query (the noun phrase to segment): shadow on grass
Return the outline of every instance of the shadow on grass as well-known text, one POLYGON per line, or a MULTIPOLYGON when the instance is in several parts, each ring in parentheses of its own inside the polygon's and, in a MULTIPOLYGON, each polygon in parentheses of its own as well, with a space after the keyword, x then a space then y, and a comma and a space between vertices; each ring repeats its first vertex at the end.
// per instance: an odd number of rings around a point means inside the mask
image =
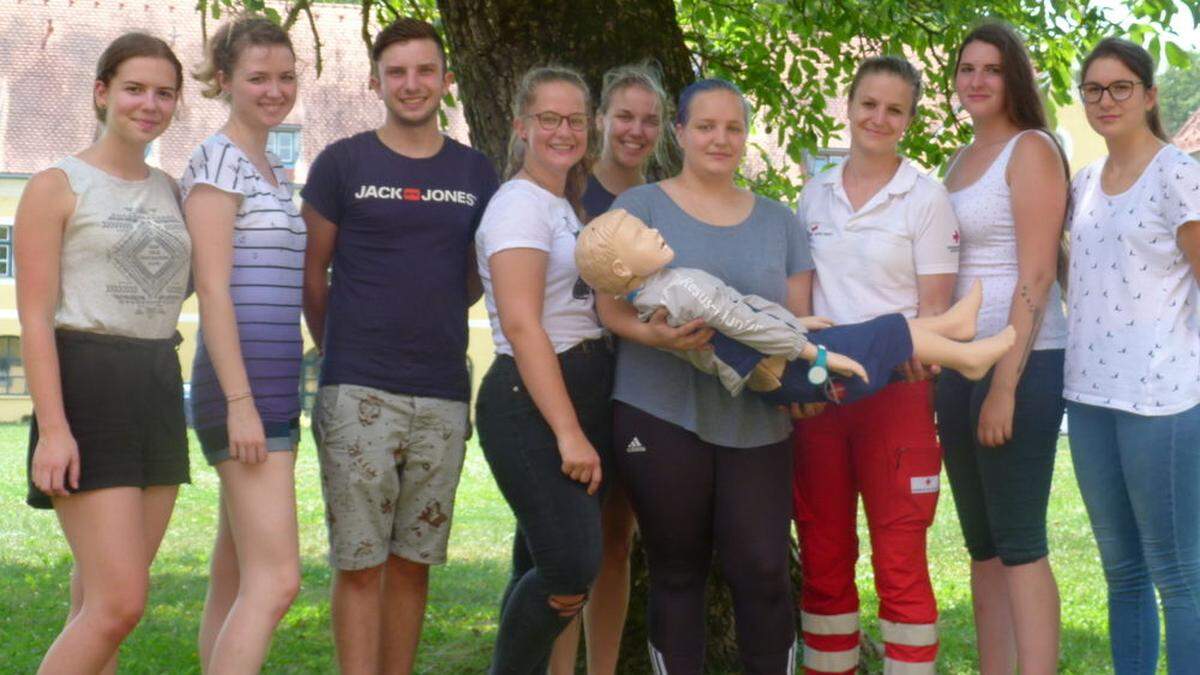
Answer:
MULTIPOLYGON (((495 636, 499 599, 508 568, 494 561, 452 563, 432 572, 429 606, 417 666, 419 673, 478 673, 486 670, 495 636)), ((206 560, 177 555, 160 557, 153 570, 150 603, 140 625, 122 646, 121 673, 200 673, 196 642, 208 578, 206 560)), ((62 628, 68 607, 68 582, 71 569, 71 559, 64 557, 50 563, 33 565, 0 560, 0 660, 6 673, 34 673, 45 651, 62 628)), ((277 630, 264 673, 333 673, 337 671, 330 626, 329 605, 330 570, 323 560, 307 558, 302 561, 302 588, 299 596, 277 630)))

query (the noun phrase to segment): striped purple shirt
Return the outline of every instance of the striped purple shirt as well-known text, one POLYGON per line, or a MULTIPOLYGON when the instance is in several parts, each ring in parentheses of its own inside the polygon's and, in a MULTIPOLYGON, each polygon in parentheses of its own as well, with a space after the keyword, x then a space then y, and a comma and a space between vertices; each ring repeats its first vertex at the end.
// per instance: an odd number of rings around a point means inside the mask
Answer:
MULTIPOLYGON (((223 134, 218 133, 205 140, 193 154, 179 185, 184 201, 193 187, 203 183, 239 197, 239 206, 233 232, 233 267, 230 283, 243 359, 257 408, 264 423, 287 422, 300 416, 299 383, 303 346, 300 327, 303 260, 307 232, 279 159, 268 153, 278 187, 268 182, 239 148, 223 134)), ((200 331, 192 374, 191 393, 195 429, 220 426, 226 423, 226 393, 222 391, 200 331)))

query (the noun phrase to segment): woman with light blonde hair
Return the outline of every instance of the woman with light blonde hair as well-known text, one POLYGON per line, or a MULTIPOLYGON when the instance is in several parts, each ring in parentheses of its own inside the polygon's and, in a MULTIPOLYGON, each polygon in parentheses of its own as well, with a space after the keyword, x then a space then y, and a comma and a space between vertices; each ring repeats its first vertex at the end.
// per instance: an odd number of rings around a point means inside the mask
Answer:
POLYGON ((195 150, 181 183, 185 217, 194 242, 195 285, 201 314, 200 343, 193 368, 192 400, 195 431, 207 461, 215 467, 221 483, 218 527, 199 639, 200 661, 206 673, 259 672, 267 655, 274 631, 299 590, 300 574, 294 483, 295 450, 298 443, 301 291, 306 229, 281 162, 265 148, 270 130, 285 120, 297 98, 295 53, 286 32, 266 18, 242 17, 224 25, 209 40, 206 63, 196 75, 210 98, 222 97, 229 105, 229 120, 195 150))
MULTIPOLYGON (((582 200, 586 221, 607 211, 615 199, 626 190, 645 183, 647 166, 653 161, 661 170, 669 165, 667 147, 671 136, 663 130, 671 107, 656 70, 649 62, 615 67, 605 73, 595 123, 600 135, 599 156, 590 173, 582 200)), ((588 672, 592 675, 615 673, 628 604, 630 577, 629 559, 635 522, 628 496, 619 482, 610 481, 603 502, 602 518, 604 555, 591 597, 582 614, 586 640, 588 672)), ((576 619, 556 643, 550 666, 552 675, 564 675, 574 672, 581 622, 576 619)))

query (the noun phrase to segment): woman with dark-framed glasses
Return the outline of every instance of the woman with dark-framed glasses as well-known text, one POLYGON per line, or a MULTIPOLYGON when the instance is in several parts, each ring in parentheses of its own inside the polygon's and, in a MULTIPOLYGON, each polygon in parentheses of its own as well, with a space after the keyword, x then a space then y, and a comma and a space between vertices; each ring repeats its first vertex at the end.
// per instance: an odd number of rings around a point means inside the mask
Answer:
POLYGON ((590 103, 589 89, 578 72, 561 67, 541 67, 526 72, 516 92, 505 182, 489 202, 476 236, 477 257, 497 355, 480 388, 476 412, 481 446, 499 487, 517 517, 512 576, 503 596, 492 673, 545 673, 553 641, 582 608, 600 565, 602 548, 600 487, 608 475, 607 458, 611 447, 611 393, 613 356, 594 311, 594 295, 579 280, 574 254, 582 198, 590 165, 588 135, 590 103))
POLYGON ((1124 40, 1111 38, 1101 41, 1083 61, 1079 90, 1090 126, 1104 138, 1109 154, 1083 170, 1074 180, 1065 391, 1075 472, 1096 538, 1108 587, 1110 637, 1114 669, 1119 675, 1153 673, 1157 669, 1160 629, 1155 590, 1164 609, 1169 673, 1194 673, 1200 665, 1200 450, 1200 186, 1200 164, 1169 143, 1159 119, 1154 60, 1144 49, 1124 40))

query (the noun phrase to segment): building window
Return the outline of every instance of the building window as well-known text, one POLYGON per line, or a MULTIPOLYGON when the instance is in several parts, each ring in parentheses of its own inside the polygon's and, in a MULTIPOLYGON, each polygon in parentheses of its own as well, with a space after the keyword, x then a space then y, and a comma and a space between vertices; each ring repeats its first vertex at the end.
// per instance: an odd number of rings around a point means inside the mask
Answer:
POLYGON ((301 135, 299 126, 289 125, 280 125, 269 132, 267 150, 275 154, 281 161, 284 167, 288 169, 294 169, 296 164, 299 160, 301 151, 300 146, 301 135))
POLYGON ((12 234, 13 226, 11 221, 0 222, 0 278, 10 278, 13 276, 12 255, 12 234))
POLYGON ((0 395, 27 395, 28 393, 20 348, 20 337, 8 335, 9 336, 0 336, 0 395))
POLYGON ((804 152, 804 166, 806 175, 809 177, 815 176, 825 170, 833 167, 844 162, 848 155, 848 148, 824 148, 815 154, 804 152))

